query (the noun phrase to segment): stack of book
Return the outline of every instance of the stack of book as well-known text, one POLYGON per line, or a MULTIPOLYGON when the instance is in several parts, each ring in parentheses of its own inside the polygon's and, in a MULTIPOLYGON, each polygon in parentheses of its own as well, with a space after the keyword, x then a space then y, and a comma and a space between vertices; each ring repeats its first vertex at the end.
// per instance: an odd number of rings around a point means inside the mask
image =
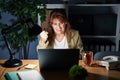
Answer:
POLYGON ((99 65, 104 66, 105 66, 107 70, 114 69, 116 69, 120 67, 120 61, 108 60, 104 60, 106 61, 100 61, 99 65))

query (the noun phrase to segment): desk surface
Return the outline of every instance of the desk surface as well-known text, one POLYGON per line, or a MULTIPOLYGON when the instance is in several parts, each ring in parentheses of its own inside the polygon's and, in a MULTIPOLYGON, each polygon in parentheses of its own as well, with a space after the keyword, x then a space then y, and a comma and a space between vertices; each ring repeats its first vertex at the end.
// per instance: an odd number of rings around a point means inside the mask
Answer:
MULTIPOLYGON (((106 68, 97 66, 90 67, 86 66, 83 67, 86 68, 88 72, 89 73, 87 78, 85 79, 88 80, 120 80, 120 71, 112 70, 107 71, 106 68)), ((70 80, 68 77, 68 73, 66 72, 61 71, 57 72, 52 72, 54 71, 50 72, 43 72, 41 73, 45 79, 46 80, 70 80)), ((0 60, 0 80, 5 80, 4 75, 6 72, 11 71, 15 71, 20 67, 10 68, 6 68, 1 66, 1 64, 2 64, 6 61, 4 60, 0 60)), ((39 69, 39 65, 38 60, 21 60, 23 61, 23 65, 22 66, 26 65, 27 64, 37 64, 38 65, 35 69, 39 71, 41 71, 39 69)), ((79 61, 79 65, 80 65, 84 66, 81 64, 83 62, 79 61)), ((24 70, 25 68, 24 67, 19 70, 24 70)))

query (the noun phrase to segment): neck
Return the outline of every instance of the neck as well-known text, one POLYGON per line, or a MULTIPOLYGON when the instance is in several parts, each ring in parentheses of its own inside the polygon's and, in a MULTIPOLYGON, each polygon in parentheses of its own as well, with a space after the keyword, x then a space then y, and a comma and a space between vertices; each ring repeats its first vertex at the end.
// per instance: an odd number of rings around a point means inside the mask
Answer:
POLYGON ((60 35, 56 35, 55 38, 56 40, 60 42, 61 40, 62 42, 63 37, 64 39, 65 34, 58 34, 60 35))

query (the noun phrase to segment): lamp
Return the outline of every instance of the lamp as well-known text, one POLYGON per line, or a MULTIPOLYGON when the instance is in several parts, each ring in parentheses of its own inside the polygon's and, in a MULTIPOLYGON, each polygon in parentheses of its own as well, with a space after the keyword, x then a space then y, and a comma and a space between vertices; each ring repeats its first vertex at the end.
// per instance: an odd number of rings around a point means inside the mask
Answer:
POLYGON ((12 51, 11 46, 10 46, 8 41, 6 37, 6 35, 10 33, 11 29, 16 29, 12 27, 13 28, 2 29, 2 32, 1 32, 7 47, 9 52, 10 56, 9 60, 6 61, 3 66, 8 67, 16 67, 22 65, 22 61, 18 59, 15 59, 14 56, 15 53, 12 51))
POLYGON ((42 28, 37 24, 34 23, 32 19, 33 18, 30 18, 26 20, 26 22, 29 28, 28 27, 28 31, 29 37, 36 36, 41 32, 42 32, 42 28))
MULTIPOLYGON (((4 39, 6 45, 8 49, 10 57, 3 65, 5 67, 16 67, 22 65, 22 61, 19 59, 15 59, 14 57, 15 53, 12 49, 9 43, 7 37, 6 39, 6 35, 10 33, 11 32, 13 31, 11 30, 19 30, 19 28, 15 26, 11 26, 13 27, 10 27, 6 29, 2 29, 2 31, 1 32, 4 39)), ((27 19, 26 22, 28 26, 28 33, 29 37, 36 36, 42 31, 42 29, 39 25, 35 24, 34 23, 32 19, 30 18, 31 19, 27 19)))

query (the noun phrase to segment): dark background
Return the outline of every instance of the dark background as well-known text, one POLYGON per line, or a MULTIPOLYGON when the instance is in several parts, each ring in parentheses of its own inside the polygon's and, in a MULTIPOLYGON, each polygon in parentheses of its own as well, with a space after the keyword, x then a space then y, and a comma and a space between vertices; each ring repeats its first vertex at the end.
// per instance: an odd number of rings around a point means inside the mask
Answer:
MULTIPOLYGON (((68 17, 71 23, 73 28, 76 29, 78 29, 81 36, 87 35, 98 36, 109 36, 109 35, 111 36, 116 34, 116 24, 118 15, 117 12, 119 12, 115 9, 118 9, 119 6, 115 7, 109 6, 90 6, 92 7, 86 6, 78 7, 74 6, 70 6, 69 9, 68 13, 69 13, 68 17)), ((89 4, 93 3, 98 4, 96 3, 101 4, 119 4, 120 2, 120 0, 69 0, 70 5, 71 4, 75 3, 78 4, 76 3, 89 4)), ((9 54, 8 50, 5 46, 5 42, 1 40, 3 40, 3 39, 1 35, 0 36, 0 59, 7 59, 9 58, 9 54), (3 47, 2 45, 4 45, 4 48, 3 47)), ((35 59, 37 58, 37 54, 36 47, 38 43, 38 40, 36 40, 30 43, 29 59, 35 59)), ((0 22, 2 22, 6 24, 11 25, 11 22, 10 24, 9 19, 14 18, 12 19, 16 19, 16 17, 9 14, 3 13, 2 15, 2 19, 0 19, 0 22)), ((61 0, 42 0, 42 2, 50 4, 61 4, 64 2, 61 0)), ((16 56, 17 58, 19 54, 16 54, 16 56)))

